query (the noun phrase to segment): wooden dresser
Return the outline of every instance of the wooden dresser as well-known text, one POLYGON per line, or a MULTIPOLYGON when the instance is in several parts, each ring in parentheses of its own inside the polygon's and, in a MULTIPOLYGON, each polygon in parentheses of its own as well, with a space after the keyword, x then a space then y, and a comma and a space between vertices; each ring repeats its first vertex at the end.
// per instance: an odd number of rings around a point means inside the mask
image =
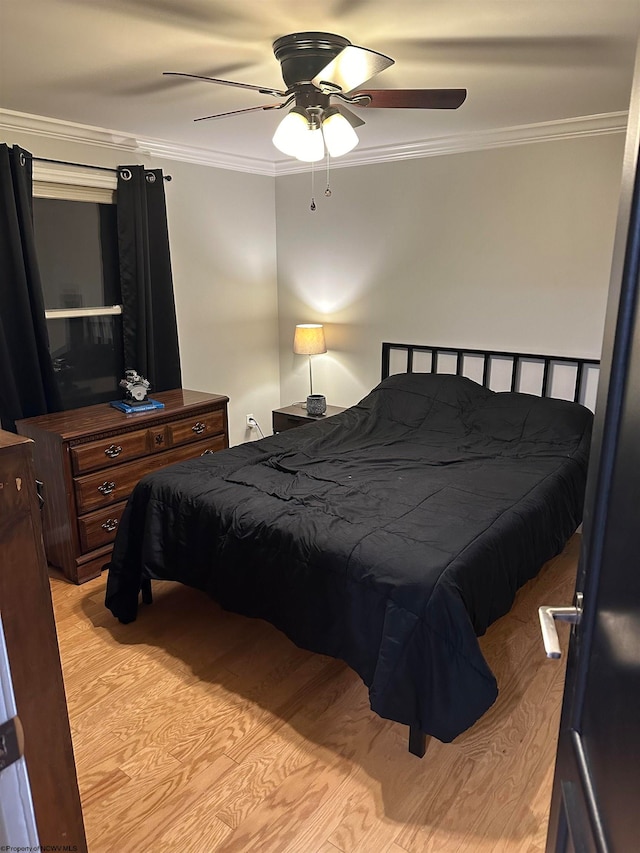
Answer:
POLYGON ((144 474, 171 464, 228 447, 227 397, 182 389, 153 394, 153 398, 166 404, 163 409, 126 415, 106 403, 17 421, 18 432, 33 439, 36 475, 43 483, 42 491, 44 499, 43 533, 48 562, 62 570, 67 578, 76 583, 82 583, 98 576, 110 557, 120 517, 133 487, 144 474))

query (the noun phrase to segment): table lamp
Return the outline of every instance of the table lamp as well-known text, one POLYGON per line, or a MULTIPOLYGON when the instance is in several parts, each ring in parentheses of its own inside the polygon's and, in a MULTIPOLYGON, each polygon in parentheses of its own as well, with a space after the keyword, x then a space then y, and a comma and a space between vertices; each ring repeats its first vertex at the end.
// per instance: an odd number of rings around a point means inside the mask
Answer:
POLYGON ((327 352, 323 325, 319 324, 298 324, 295 329, 293 352, 297 354, 305 354, 309 356, 310 394, 313 395, 313 386, 311 356, 327 352))

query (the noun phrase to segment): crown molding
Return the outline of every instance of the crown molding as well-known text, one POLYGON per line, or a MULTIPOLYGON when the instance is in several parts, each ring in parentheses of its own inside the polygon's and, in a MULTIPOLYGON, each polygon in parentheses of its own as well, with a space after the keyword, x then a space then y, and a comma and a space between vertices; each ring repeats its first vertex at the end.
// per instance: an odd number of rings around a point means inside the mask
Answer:
POLYGON ((167 159, 237 171, 275 176, 275 167, 273 162, 174 143, 170 141, 141 136, 137 136, 123 132, 19 112, 0 108, 0 132, 25 133, 65 142, 76 143, 110 149, 141 159, 146 155, 150 155, 167 159))
MULTIPOLYGON (((412 143, 357 149, 338 160, 331 160, 331 169, 391 162, 519 145, 584 137, 622 133, 626 132, 628 111, 621 111, 532 124, 433 138, 412 143)), ((309 171, 309 164, 292 161, 280 161, 276 166, 276 175, 292 174, 309 171)))
POLYGON ((167 159, 237 171, 274 177, 276 173, 274 162, 255 158, 214 151, 207 149, 178 144, 166 141, 142 137, 138 137, 139 151, 167 159))
POLYGON ((0 108, 0 130, 7 132, 21 132, 63 141, 93 145, 134 153, 137 149, 136 139, 129 134, 117 131, 25 113, 0 108))
MULTIPOLYGON (((112 149, 140 159, 146 155, 201 165, 274 177, 309 171, 309 164, 290 160, 274 162, 184 145, 66 121, 7 110, 0 108, 0 131, 14 133, 26 133, 58 140, 112 149)), ((622 133, 626 131, 628 112, 615 112, 434 138, 411 143, 358 149, 338 160, 332 160, 332 169, 391 162, 525 144, 601 135, 622 133)))

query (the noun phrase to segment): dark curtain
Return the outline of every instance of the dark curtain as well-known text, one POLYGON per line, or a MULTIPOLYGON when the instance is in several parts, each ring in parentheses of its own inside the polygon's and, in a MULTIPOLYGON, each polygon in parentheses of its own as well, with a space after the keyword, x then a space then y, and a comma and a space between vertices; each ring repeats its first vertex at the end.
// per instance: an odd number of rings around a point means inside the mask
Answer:
POLYGON ((15 420, 60 410, 61 406, 50 354, 41 283, 35 249, 32 210, 32 155, 17 146, 10 148, 5 144, 0 144, 0 421, 4 429, 15 431, 15 420))
POLYGON ((118 232, 123 309, 123 331, 125 368, 134 368, 151 382, 151 391, 162 391, 181 387, 181 373, 169 245, 163 175, 161 170, 146 170, 140 166, 120 166, 118 171, 117 207, 118 211, 118 232))

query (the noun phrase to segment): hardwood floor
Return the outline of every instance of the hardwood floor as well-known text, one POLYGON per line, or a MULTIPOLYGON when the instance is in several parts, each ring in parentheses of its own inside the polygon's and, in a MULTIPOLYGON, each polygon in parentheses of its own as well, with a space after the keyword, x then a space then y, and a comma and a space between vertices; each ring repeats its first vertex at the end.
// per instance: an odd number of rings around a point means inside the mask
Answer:
MULTIPOLYGON (((137 622, 121 626, 103 606, 105 576, 78 587, 54 577, 51 583, 89 851, 188 851, 314 853, 490 853, 539 853, 543 852, 564 676, 564 662, 545 659, 537 616, 538 604, 571 604, 580 540, 576 534, 562 553, 519 593, 512 612, 492 626, 480 643, 500 685, 500 697, 488 714, 450 745, 432 740, 422 761, 407 753, 407 728, 376 717, 369 709, 367 691, 357 675, 340 662, 298 649, 270 625, 224 612, 203 594, 172 584, 154 584, 154 605, 141 608, 137 622)), ((561 642, 566 649, 569 628, 560 626, 561 642)))

